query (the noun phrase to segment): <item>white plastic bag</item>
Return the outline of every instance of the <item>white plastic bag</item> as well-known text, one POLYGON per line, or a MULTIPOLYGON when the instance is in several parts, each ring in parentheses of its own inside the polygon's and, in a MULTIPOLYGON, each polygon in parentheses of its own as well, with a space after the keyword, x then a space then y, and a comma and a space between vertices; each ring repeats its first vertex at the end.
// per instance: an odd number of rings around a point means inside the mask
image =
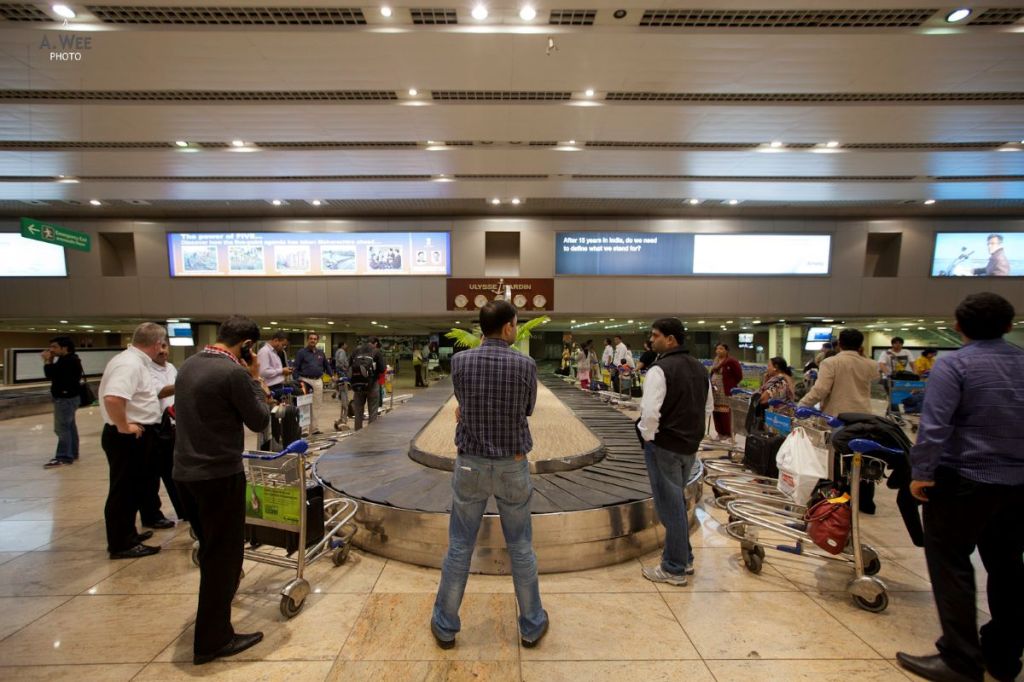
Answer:
POLYGON ((784 441, 777 454, 776 461, 779 471, 777 489, 788 496, 797 504, 806 505, 819 481, 828 476, 828 452, 813 445, 802 427, 796 427, 784 441))

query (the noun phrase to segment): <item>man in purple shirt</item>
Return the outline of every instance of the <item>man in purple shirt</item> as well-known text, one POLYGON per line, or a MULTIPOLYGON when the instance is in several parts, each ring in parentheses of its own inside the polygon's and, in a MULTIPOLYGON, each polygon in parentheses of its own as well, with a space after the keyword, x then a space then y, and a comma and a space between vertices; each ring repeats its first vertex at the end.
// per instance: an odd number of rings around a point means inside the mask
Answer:
POLYGON ((519 607, 519 630, 523 647, 534 648, 547 632, 549 620, 540 599, 536 559, 532 543, 530 500, 533 492, 527 455, 533 445, 527 419, 533 412, 537 394, 537 369, 534 360, 510 347, 517 335, 517 309, 505 300, 490 301, 480 311, 480 327, 485 339, 480 347, 453 355, 451 362, 451 375, 458 406, 456 436, 457 455, 452 482, 453 497, 449 528, 449 547, 442 566, 442 574, 431 621, 431 629, 439 648, 452 649, 461 626, 459 614, 479 527, 490 496, 495 497, 511 565, 514 589, 519 607))
POLYGON ((1024 645, 1024 535, 1021 510, 1024 495, 1024 350, 1001 339, 1012 327, 1015 310, 1007 300, 993 293, 970 294, 956 309, 957 328, 966 344, 952 356, 940 358, 929 376, 917 442, 911 452, 913 481, 910 490, 924 505, 925 554, 943 634, 936 643, 938 654, 915 657, 899 651, 897 658, 905 668, 927 679, 945 681, 982 681, 985 669, 997 680, 1013 680, 1021 671, 1024 645), (991 619, 978 633, 974 568, 970 558, 976 547, 988 574, 987 593, 991 619))

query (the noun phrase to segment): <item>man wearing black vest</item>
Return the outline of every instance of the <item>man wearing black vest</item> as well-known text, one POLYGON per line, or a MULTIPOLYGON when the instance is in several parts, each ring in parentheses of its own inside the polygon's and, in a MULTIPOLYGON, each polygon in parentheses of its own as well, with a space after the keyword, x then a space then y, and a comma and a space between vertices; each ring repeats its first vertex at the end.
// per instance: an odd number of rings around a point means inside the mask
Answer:
POLYGON ((665 529, 665 542, 660 565, 642 568, 643 576, 651 581, 683 586, 687 584, 686 576, 693 574, 693 556, 688 535, 685 489, 701 441, 705 433, 705 411, 709 382, 705 367, 683 349, 684 327, 678 318, 660 318, 652 324, 650 342, 658 358, 646 374, 640 417, 636 427, 644 444, 644 453, 656 511, 665 529))

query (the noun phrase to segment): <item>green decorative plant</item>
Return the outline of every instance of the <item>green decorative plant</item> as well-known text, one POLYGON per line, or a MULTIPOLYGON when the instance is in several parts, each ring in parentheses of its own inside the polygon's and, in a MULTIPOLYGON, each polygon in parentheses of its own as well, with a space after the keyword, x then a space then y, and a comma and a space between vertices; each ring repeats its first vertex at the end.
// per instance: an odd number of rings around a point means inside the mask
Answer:
MULTIPOLYGON (((481 345, 483 338, 480 328, 476 326, 472 331, 460 328, 453 328, 445 334, 446 338, 452 339, 458 348, 474 348, 481 345)), ((549 321, 549 317, 545 315, 533 319, 518 325, 516 338, 513 348, 521 342, 532 337, 532 331, 537 327, 549 321)))

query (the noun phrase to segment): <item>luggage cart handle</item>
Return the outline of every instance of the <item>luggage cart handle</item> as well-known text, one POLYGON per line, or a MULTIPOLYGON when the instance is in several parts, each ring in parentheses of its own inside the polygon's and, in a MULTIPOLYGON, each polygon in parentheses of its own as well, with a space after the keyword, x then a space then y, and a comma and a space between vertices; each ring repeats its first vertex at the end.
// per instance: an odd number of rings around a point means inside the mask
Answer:
POLYGON ((733 396, 738 396, 742 395, 749 396, 754 394, 755 392, 751 390, 737 387, 737 388, 732 389, 731 394, 733 396))
POLYGON ((872 440, 868 439, 859 438, 850 440, 849 445, 851 452, 865 454, 875 452, 882 452, 894 455, 900 455, 904 454, 903 450, 890 448, 884 446, 872 440))
POLYGON ((263 454, 247 453, 243 452, 243 458, 248 459, 253 459, 265 461, 274 460, 289 454, 301 454, 306 452, 309 447, 309 443, 304 439, 300 439, 293 442, 280 452, 275 454, 263 454))
POLYGON ((798 407, 796 411, 796 416, 801 419, 806 419, 812 417, 818 417, 824 419, 829 426, 836 428, 843 426, 845 423, 836 417, 827 414, 821 411, 808 407, 798 407))

